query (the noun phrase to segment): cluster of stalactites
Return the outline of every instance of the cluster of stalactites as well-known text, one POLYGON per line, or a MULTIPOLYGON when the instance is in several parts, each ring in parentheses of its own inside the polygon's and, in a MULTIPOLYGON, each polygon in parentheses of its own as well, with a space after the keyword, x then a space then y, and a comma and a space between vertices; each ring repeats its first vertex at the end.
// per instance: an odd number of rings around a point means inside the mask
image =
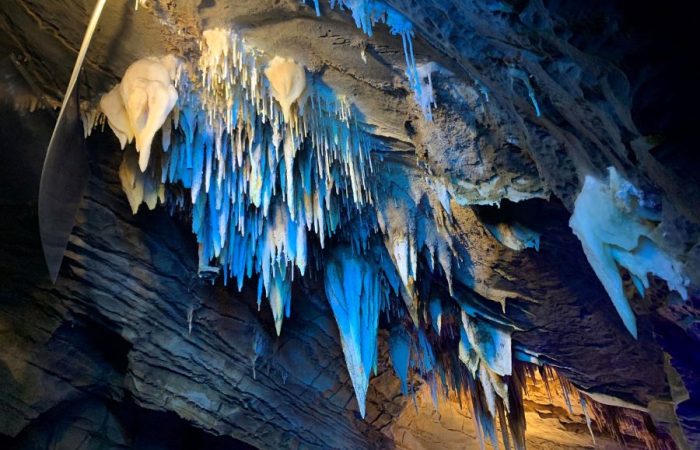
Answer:
MULTIPOLYGON (((349 246, 337 246, 325 253, 323 268, 325 292, 337 322, 346 363, 354 388, 361 415, 365 415, 365 401, 371 373, 377 366, 377 332, 380 312, 386 309, 388 316, 403 317, 405 309, 394 303, 398 290, 391 287, 400 284, 400 276, 395 265, 391 262, 387 250, 377 241, 372 241, 373 245, 359 251, 349 246)), ((471 316, 462 310, 459 319, 459 347, 454 350, 465 370, 456 369, 457 373, 467 373, 483 399, 479 404, 479 424, 491 438, 496 418, 510 411, 508 380, 513 372, 513 358, 510 329, 495 324, 481 317, 471 316)), ((447 395, 449 388, 446 379, 452 376, 453 367, 444 365, 438 354, 442 339, 443 302, 437 297, 426 303, 428 315, 410 325, 404 320, 396 320, 388 341, 392 364, 401 384, 403 393, 408 395, 409 375, 411 370, 429 383, 436 403, 441 391, 447 395)), ((453 328, 444 333, 455 333, 453 328)))
POLYGON ((402 392, 408 395, 411 372, 429 385, 435 408, 439 409, 439 402, 451 397, 460 397, 465 394, 472 399, 473 416, 482 447, 488 438, 496 449, 500 440, 496 435, 499 421, 502 434, 500 441, 507 448, 524 449, 524 421, 521 375, 515 371, 514 361, 518 356, 512 351, 511 330, 481 318, 469 315, 464 310, 451 308, 449 313, 443 309, 443 301, 435 297, 426 305, 431 318, 412 328, 397 324, 392 327, 389 338, 389 353, 394 370, 401 383, 402 392), (444 348, 445 342, 453 342, 458 338, 458 348, 444 348), (442 324, 446 320, 451 324, 446 327, 442 324))
MULTIPOLYGON (((391 361, 404 393, 409 394, 410 374, 414 373, 429 384, 436 406, 441 395, 448 396, 450 391, 469 390, 478 401, 474 404, 480 434, 496 443, 495 431, 497 421, 508 421, 515 448, 522 448, 522 404, 511 405, 514 396, 508 389, 513 375, 513 360, 519 356, 513 353, 511 339, 512 326, 495 323, 478 308, 457 306, 458 302, 435 297, 418 299, 412 282, 418 271, 404 266, 411 263, 395 256, 396 246, 390 244, 397 235, 385 232, 369 238, 369 245, 359 248, 347 245, 334 246, 323 254, 323 270, 325 291, 337 322, 346 363, 355 391, 360 413, 364 416, 366 395, 372 370, 376 372, 378 321, 381 310, 394 319, 388 342, 391 361), (451 363, 445 363, 443 346, 446 341, 454 342, 456 337, 460 346, 450 350, 456 357, 451 363), (402 271, 414 270, 407 278, 409 287, 404 284, 402 271), (405 307, 400 304, 400 297, 404 297, 405 307), (458 380, 464 374, 468 380, 458 380), (406 302, 407 295, 414 303, 406 302), (442 307, 451 304, 447 311, 442 307), (443 327, 445 321, 451 325, 443 327)), ((428 224, 423 223, 416 226, 421 230, 414 237, 406 236, 405 241, 414 243, 405 247, 406 260, 422 258, 430 272, 437 268, 429 263, 434 257, 429 239, 417 235, 425 235, 428 224), (414 256, 410 256, 412 247, 419 249, 414 256)), ((402 222, 407 230, 412 219, 407 215, 388 218, 395 225, 402 222)), ((395 204, 410 203, 412 197, 397 195, 387 203, 395 204)), ((446 242, 442 251, 452 256, 446 242)), ((387 205, 379 201, 380 208, 387 205)))
MULTIPOLYGON (((510 396, 508 379, 513 373, 512 345, 510 332, 496 326, 490 323, 470 316, 462 311, 461 318, 459 349, 459 359, 466 367, 471 377, 480 384, 480 389, 472 394, 473 398, 481 393, 480 401, 474 401, 475 417, 481 435, 489 438, 495 447, 499 446, 495 434, 497 417, 501 422, 501 426, 505 429, 506 414, 511 412, 510 396)), ((515 448, 521 448, 517 443, 522 440, 514 436, 515 448)), ((522 405, 514 405, 515 409, 522 405)), ((504 443, 507 442, 504 434, 504 443)))
POLYGON ((245 279, 257 275, 259 299, 265 294, 270 303, 278 334, 285 315, 290 314, 292 278, 297 270, 303 277, 307 269, 310 235, 314 236, 320 246, 346 222, 345 236, 353 249, 328 261, 325 273, 327 292, 342 334, 344 352, 362 410, 372 367, 376 364, 376 337, 380 305, 387 305, 390 293, 404 298, 417 325, 417 296, 413 287, 418 271, 418 258, 424 248, 431 271, 438 259, 449 279, 453 253, 446 224, 449 216, 449 197, 443 185, 431 183, 428 205, 430 218, 419 211, 424 194, 416 190, 408 195, 382 199, 379 217, 365 207, 373 202, 367 180, 371 167, 368 137, 354 119, 350 106, 327 88, 314 82, 294 60, 275 56, 262 71, 262 55, 249 51, 233 32, 217 29, 205 32, 196 73, 187 75, 179 64, 176 75, 159 81, 153 73, 166 68, 165 59, 149 58, 131 66, 121 84, 103 98, 102 109, 123 147, 143 130, 136 130, 128 109, 132 102, 121 93, 134 79, 147 105, 149 97, 157 98, 176 86, 177 102, 148 111, 138 123, 147 124, 152 111, 161 123, 162 152, 148 152, 155 132, 150 126, 134 150, 126 149, 119 175, 134 213, 142 202, 151 208, 164 199, 164 184, 180 184, 186 191, 174 190, 174 201, 181 206, 191 203, 193 231, 199 244, 200 267, 220 267, 225 279, 235 278, 240 289, 245 279), (371 234, 381 229, 388 252, 373 253, 367 242, 371 234), (181 196, 188 191, 190 201, 181 196), (349 221, 354 214, 361 219, 349 221))
MULTIPOLYGON (((134 212, 142 201, 150 208, 164 199, 164 184, 178 184, 185 188, 174 201, 180 205, 191 204, 193 230, 199 244, 200 267, 220 267, 224 280, 235 278, 240 289, 245 279, 257 276, 259 302, 264 294, 269 301, 279 335, 284 317, 290 315, 293 274, 306 274, 312 238, 323 250, 326 240, 344 225, 343 238, 351 244, 326 250, 322 269, 327 296, 339 328, 344 354, 362 415, 372 370, 376 371, 378 318, 381 310, 389 309, 393 299, 402 298, 414 325, 396 328, 390 336, 391 357, 406 394, 410 369, 429 381, 437 400, 439 381, 447 378, 450 370, 441 364, 419 317, 419 300, 416 285, 421 257, 429 271, 441 269, 452 292, 452 267, 457 256, 451 238, 450 194, 440 180, 388 170, 384 174, 390 190, 377 195, 375 208, 364 208, 373 203, 367 182, 371 166, 368 137, 354 119, 350 105, 310 78, 302 66, 289 58, 275 57, 262 66, 263 56, 247 49, 242 40, 228 30, 215 29, 205 32, 196 72, 155 83, 139 66, 151 66, 164 60, 150 59, 135 64, 146 101, 177 86, 177 101, 152 110, 159 120, 165 114, 161 129, 162 152, 144 152, 144 141, 150 144, 156 131, 136 129, 128 115, 129 100, 121 94, 126 80, 102 101, 110 126, 124 145, 142 132, 146 136, 136 142, 137 152, 127 148, 119 175, 134 212), (379 231, 381 239, 371 238, 379 231), (189 201, 181 196, 188 191, 189 201)), ((506 379, 511 373, 510 335, 481 319, 463 314, 459 356, 485 401, 479 421, 484 432, 490 436, 495 417, 510 406, 506 379)), ((434 330, 440 337, 443 314, 440 300, 433 298, 428 304, 434 330)))
POLYGON ((466 396, 471 402, 472 414, 481 448, 485 448, 488 440, 493 448, 525 449, 525 410, 524 397, 528 395, 528 385, 543 384, 550 401, 554 401, 555 395, 562 399, 569 414, 583 414, 595 445, 594 428, 608 433, 622 444, 622 431, 635 436, 651 448, 666 448, 663 442, 657 441, 640 411, 610 407, 602 404, 580 391, 554 369, 513 348, 510 329, 458 310, 444 311, 440 301, 435 299, 428 303, 431 326, 436 333, 429 332, 427 323, 422 323, 419 327, 409 328, 401 324, 393 324, 388 340, 389 353, 394 370, 401 383, 402 393, 408 394, 413 372, 420 383, 427 382, 437 411, 441 402, 450 399, 462 401, 466 396), (458 333, 459 340, 457 367, 452 357, 455 349, 442 347, 446 341, 454 341, 452 333, 458 333), (441 319, 448 321, 451 325, 439 331, 441 319))
POLYGON ((355 120, 350 106, 326 87, 311 80, 302 66, 290 59, 275 57, 261 71, 263 56, 248 49, 240 38, 230 30, 214 29, 205 32, 195 81, 182 77, 179 100, 163 131, 163 156, 158 171, 162 183, 179 183, 189 191, 192 205, 192 225, 199 244, 200 266, 219 265, 226 280, 233 276, 241 289, 244 279, 259 274, 259 301, 264 293, 270 302, 278 333, 284 316, 290 312, 292 278, 296 270, 304 276, 308 259, 308 233, 314 235, 322 248, 329 236, 336 232, 345 214, 353 214, 372 202, 367 182, 371 169, 368 137, 355 120))
POLYGON ((418 295, 415 286, 419 271, 419 262, 422 258, 430 272, 442 271, 448 284, 450 295, 453 291, 452 272, 458 258, 457 252, 452 241, 452 215, 449 194, 444 184, 438 178, 428 178, 412 173, 407 173, 399 168, 384 165, 383 170, 383 186, 376 199, 376 214, 378 227, 384 238, 384 244, 398 275, 396 282, 392 286, 393 290, 400 293, 414 322, 418 323, 417 311, 418 295))

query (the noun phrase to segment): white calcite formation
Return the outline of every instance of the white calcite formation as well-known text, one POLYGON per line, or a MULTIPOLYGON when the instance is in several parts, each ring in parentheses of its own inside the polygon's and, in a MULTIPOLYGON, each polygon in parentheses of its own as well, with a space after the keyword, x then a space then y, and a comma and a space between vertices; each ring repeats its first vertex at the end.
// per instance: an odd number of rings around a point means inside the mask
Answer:
POLYGON ((109 126, 119 140, 122 150, 129 143, 133 141, 134 135, 133 131, 131 127, 121 95, 119 85, 117 85, 100 99, 100 110, 107 118, 109 126))
MULTIPOLYGON (((267 66, 264 73, 268 81, 273 95, 282 109, 283 119, 288 128, 288 133, 292 134, 292 127, 299 124, 292 123, 292 107, 300 97, 306 88, 306 76, 304 68, 291 59, 275 56, 267 66)), ((283 148, 287 189, 287 197, 291 198, 294 194, 294 181, 293 164, 299 145, 293 138, 286 138, 284 142, 283 148)))
POLYGON ((421 88, 413 91, 416 96, 416 100, 426 120, 432 121, 432 107, 436 106, 436 102, 432 79, 432 74, 441 70, 440 66, 437 63, 431 62, 417 65, 416 69, 417 81, 421 88))
POLYGON ((274 97, 281 107, 285 123, 290 123, 292 115, 291 112, 292 105, 300 98, 306 87, 306 77, 304 68, 293 60, 276 56, 267 66, 264 73, 269 82, 274 97))
POLYGON ((581 242, 587 259, 606 290, 625 325, 633 336, 637 336, 636 318, 625 293, 619 267, 623 267, 628 270, 641 296, 649 285, 648 275, 652 274, 666 281, 670 290, 678 292, 683 299, 687 299, 687 279, 683 274, 682 263, 657 244, 654 231, 659 222, 658 214, 651 208, 642 192, 622 177, 611 166, 608 180, 604 181, 591 176, 586 177, 582 191, 578 195, 569 224, 581 242))
POLYGON ((172 57, 164 58, 144 58, 132 64, 126 71, 121 82, 101 99, 100 108, 107 118, 110 127, 118 138, 123 149, 127 142, 135 141, 136 148, 139 153, 139 166, 142 172, 146 170, 151 153, 151 145, 156 132, 162 127, 177 101, 178 95, 174 83, 177 71, 173 68, 176 63, 172 57))
POLYGON ((461 317, 463 326, 470 345, 474 350, 481 361, 482 361, 488 366, 489 370, 500 376, 506 376, 511 375, 512 371, 511 344, 511 338, 509 333, 485 321, 469 317, 469 315, 463 312, 461 317))

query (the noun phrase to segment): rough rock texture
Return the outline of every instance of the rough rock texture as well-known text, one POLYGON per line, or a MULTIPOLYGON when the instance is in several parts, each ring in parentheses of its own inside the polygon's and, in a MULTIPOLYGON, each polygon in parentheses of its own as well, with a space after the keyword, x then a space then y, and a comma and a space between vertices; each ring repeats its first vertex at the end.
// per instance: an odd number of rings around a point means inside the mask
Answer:
MULTIPOLYGON (((261 324, 264 314, 254 313, 253 294, 236 295, 198 280, 190 236, 180 231, 164 210, 134 219, 123 199, 115 168, 103 162, 95 167, 101 173, 91 181, 70 243, 60 283, 53 287, 44 279, 32 209, 16 206, 3 212, 3 230, 12 246, 3 250, 3 322, 3 379, 8 382, 3 389, 2 414, 3 434, 15 436, 34 419, 62 403, 97 394, 118 400, 131 396, 143 408, 176 412, 181 417, 214 434, 232 435, 261 447, 370 447, 387 439, 354 416, 347 404, 353 400, 352 389, 343 365, 334 324, 327 305, 314 295, 301 295, 309 301, 295 303, 295 314, 300 319, 286 328, 283 338, 272 340, 271 323, 261 324), (263 342, 259 356, 254 357, 254 341, 259 333, 263 342), (114 331, 96 340, 90 333, 106 328, 114 331)), ((103 150, 97 157, 114 162, 118 154, 103 150)))
MULTIPOLYGON (((679 19, 679 30, 694 29, 676 15, 660 12, 661 40, 648 43, 640 32, 660 24, 637 16, 625 2, 593 2, 585 11, 575 1, 393 0, 387 2, 410 18, 416 30, 414 42, 418 63, 435 62, 442 68, 433 74, 437 102, 432 122, 425 121, 406 81, 401 40, 379 25, 371 39, 357 30, 348 13, 323 6, 321 18, 299 1, 156 1, 134 13, 132 1, 109 2, 85 66, 81 99, 94 104, 136 59, 173 52, 185 58, 196 57, 202 29, 234 25, 251 45, 265 52, 293 58, 330 87, 347 96, 382 143, 380 173, 385 179, 439 179, 453 188, 454 240, 466 268, 455 271, 456 291, 520 329, 513 341, 557 369, 578 387, 603 400, 649 410, 661 433, 673 434, 679 447, 700 448, 700 370, 697 284, 700 274, 697 158, 687 151, 688 105, 697 93, 688 82, 687 96, 681 100, 664 85, 695 80, 668 49, 679 44, 664 33, 679 19), (568 226, 569 213, 586 174, 600 175, 611 165, 662 200, 664 209, 662 228, 667 248, 684 255, 692 299, 680 304, 657 279, 642 300, 627 283, 640 330, 636 341, 627 333, 568 226), (501 245, 484 224, 515 221, 541 234, 541 249, 516 252, 501 245), (542 115, 537 115, 520 73, 529 78, 542 115), (508 298, 504 315, 496 301, 508 298)), ((197 277, 196 247, 184 217, 172 217, 163 209, 132 216, 118 182, 119 151, 116 140, 99 132, 89 139, 92 173, 57 285, 49 284, 36 232, 36 186, 52 123, 48 111, 20 114, 4 106, 0 114, 2 155, 0 209, 0 445, 21 448, 228 448, 247 445, 263 448, 444 448, 472 446, 473 426, 466 413, 450 403, 434 414, 423 388, 417 397, 418 410, 401 392, 381 343, 379 372, 370 382, 366 419, 360 420, 332 314, 319 279, 296 282, 291 317, 278 339, 267 306, 257 313, 253 291, 211 286, 197 277)), ((1 95, 20 110, 59 105, 92 3, 87 0, 11 0, 0 3, 1 95)), ((590 447, 585 420, 535 393, 527 402, 531 448, 590 447)), ((446 296, 446 282, 434 279, 434 291, 446 296)), ((619 444, 607 435, 598 442, 609 449, 619 444)))

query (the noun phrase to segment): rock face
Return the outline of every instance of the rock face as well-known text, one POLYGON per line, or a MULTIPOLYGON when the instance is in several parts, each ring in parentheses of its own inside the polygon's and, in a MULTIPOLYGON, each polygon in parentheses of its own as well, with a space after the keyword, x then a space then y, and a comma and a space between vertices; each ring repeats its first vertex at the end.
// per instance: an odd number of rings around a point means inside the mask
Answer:
MULTIPOLYGON (((250 291, 235 295, 219 286, 212 287, 197 278, 195 255, 191 250, 191 237, 179 229, 165 211, 156 211, 147 218, 133 218, 124 202, 113 163, 118 154, 97 150, 99 176, 90 184, 69 247, 61 282, 52 287, 44 278, 31 207, 5 210, 3 228, 13 246, 3 251, 3 279, 9 283, 3 290, 3 377, 8 383, 3 391, 3 434, 15 436, 36 419, 64 404, 101 395, 118 402, 132 399, 142 408, 173 412, 214 435, 230 435, 260 447, 382 447, 389 441, 367 423, 360 421, 346 405, 353 400, 352 387, 344 368, 338 338, 328 305, 312 292, 299 295, 309 300, 294 305, 299 324, 290 324, 281 339, 275 341, 271 322, 262 323, 250 291), (110 242, 120 242, 124 247, 112 247, 110 242)), ((374 420, 382 412, 376 406, 372 415, 374 420)))
MULTIPOLYGON (((649 22, 630 13, 625 2, 595 2, 584 12, 578 2, 421 0, 390 0, 384 5, 411 19, 415 59, 433 98, 429 121, 406 66, 401 35, 377 24, 371 37, 356 28, 350 13, 321 2, 318 17, 311 1, 152 1, 133 12, 133 2, 109 2, 86 62, 81 95, 87 113, 135 60, 168 54, 196 61, 204 29, 233 26, 250 46, 269 55, 282 55, 306 68, 309 78, 346 97, 375 140, 377 208, 390 210, 393 199, 442 186, 450 214, 450 239, 456 255, 447 278, 437 269, 418 290, 440 299, 442 337, 458 329, 454 319, 466 303, 512 330, 513 352, 555 369, 589 399, 617 407, 600 409, 590 425, 600 448, 700 448, 700 362, 697 355, 700 264, 697 161, 683 148, 684 103, 660 87, 672 79, 660 67, 679 62, 639 36, 649 22), (661 212, 656 233, 663 249, 682 260, 690 299, 683 301, 656 277, 640 297, 627 270, 620 274, 636 320, 637 339, 629 335, 568 224, 586 175, 603 176, 610 165, 650 196, 661 212), (515 229, 540 238, 537 247, 517 241, 515 229), (656 61, 639 60, 644 48, 656 61)), ((43 155, 53 124, 49 109, 59 104, 92 2, 85 0, 50 1, 10 0, 0 4, 0 62, 1 124, 0 261, 0 448, 464 448, 478 445, 474 413, 451 396, 431 405, 429 384, 414 373, 408 381, 415 394, 404 396, 389 359, 389 318, 380 317, 377 356, 363 407, 357 404, 336 321, 320 272, 293 282, 291 313, 279 338, 267 302, 256 304, 256 282, 241 289, 201 279, 190 215, 161 206, 134 215, 120 185, 121 152, 116 138, 98 129, 87 139, 91 172, 57 284, 48 281, 38 235, 36 200, 43 155)), ((562 394, 547 395, 542 378, 529 383, 524 405, 528 448, 588 448, 594 445, 581 404, 568 408, 562 394)), ((427 305, 412 312, 430 329, 427 305)), ((427 216, 423 196, 411 212, 427 216)))

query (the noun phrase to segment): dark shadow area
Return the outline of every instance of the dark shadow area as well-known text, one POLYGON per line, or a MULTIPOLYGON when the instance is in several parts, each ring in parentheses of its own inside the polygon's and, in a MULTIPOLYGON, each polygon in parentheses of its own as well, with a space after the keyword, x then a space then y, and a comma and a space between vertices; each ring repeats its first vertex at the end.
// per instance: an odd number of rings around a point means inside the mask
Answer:
POLYGON ((3 181, 3 188, 0 192, 0 203, 19 203, 36 202, 44 156, 51 134, 53 123, 51 116, 45 111, 40 111, 33 113, 18 114, 7 104, 0 102, 0 153, 4 161, 0 168, 0 177, 3 181))
POLYGON ((36 419, 15 438, 0 435, 0 445, 6 450, 38 450, 78 448, 101 449, 176 450, 206 449, 211 450, 248 450, 256 448, 230 437, 214 436, 200 429, 192 427, 188 422, 171 412, 162 412, 145 409, 140 407, 129 398, 119 403, 89 396, 77 400, 63 402, 36 419))
MULTIPOLYGON (((700 91, 694 87, 700 75, 700 68, 695 57, 697 53, 697 31, 700 26, 700 17, 681 5, 673 5, 651 0, 597 0, 585 2, 585 6, 578 0, 549 0, 544 3, 568 22, 565 32, 570 35, 570 42, 580 49, 609 61, 622 69, 628 79, 632 118, 641 133, 651 139, 654 146, 651 153, 662 165, 689 182, 700 184, 700 155, 695 149, 695 132, 699 117, 700 91)), ((623 86, 619 91, 623 93, 628 90, 623 86)), ((616 83, 612 83, 612 88, 616 90, 616 83)))

